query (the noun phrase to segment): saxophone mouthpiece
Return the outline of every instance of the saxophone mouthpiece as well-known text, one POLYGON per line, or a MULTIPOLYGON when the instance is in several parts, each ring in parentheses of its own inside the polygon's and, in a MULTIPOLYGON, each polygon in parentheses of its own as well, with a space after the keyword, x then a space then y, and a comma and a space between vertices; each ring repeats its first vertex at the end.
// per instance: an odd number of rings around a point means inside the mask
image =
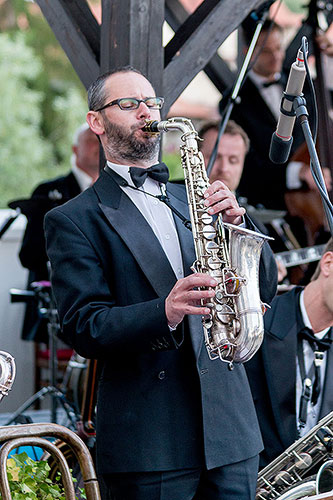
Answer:
POLYGON ((145 133, 146 132, 153 134, 159 134, 160 132, 158 126, 158 124, 159 122, 155 120, 146 120, 146 123, 142 129, 145 133))

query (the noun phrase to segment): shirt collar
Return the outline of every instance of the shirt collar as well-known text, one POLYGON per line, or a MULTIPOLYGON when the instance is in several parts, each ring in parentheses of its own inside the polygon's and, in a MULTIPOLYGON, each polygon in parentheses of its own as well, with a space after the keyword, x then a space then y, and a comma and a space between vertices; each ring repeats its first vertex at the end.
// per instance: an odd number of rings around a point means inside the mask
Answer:
POLYGON ((124 179, 125 179, 128 184, 134 187, 135 187, 129 173, 129 169, 130 167, 126 165, 121 165, 113 163, 107 160, 107 164, 110 169, 114 171, 124 179))
MULTIPOLYGON (((304 326, 309 328, 312 329, 312 326, 309 319, 305 306, 304 301, 304 293, 303 289, 300 295, 300 308, 304 325, 304 326)), ((322 339, 327 332, 328 332, 330 328, 327 328, 315 334, 319 339, 322 339)))
MULTIPOLYGON (((129 171, 130 166, 126 165, 122 165, 116 164, 110 161, 107 161, 107 164, 110 169, 114 171, 124 179, 126 180, 129 185, 135 187, 131 177, 129 171)), ((141 190, 155 194, 160 194, 160 184, 152 178, 148 177, 147 178, 144 183, 139 190, 141 190)))
MULTIPOLYGON (((252 70, 250 70, 249 73, 249 75, 252 81, 259 87, 260 87, 265 83, 271 81, 271 79, 267 79, 269 78, 263 76, 256 73, 252 70)), ((279 73, 275 73, 273 80, 279 80, 281 76, 281 74, 279 73)))
POLYGON ((93 184, 93 179, 85 172, 76 165, 72 165, 71 170, 75 178, 78 183, 81 190, 82 192, 93 184))

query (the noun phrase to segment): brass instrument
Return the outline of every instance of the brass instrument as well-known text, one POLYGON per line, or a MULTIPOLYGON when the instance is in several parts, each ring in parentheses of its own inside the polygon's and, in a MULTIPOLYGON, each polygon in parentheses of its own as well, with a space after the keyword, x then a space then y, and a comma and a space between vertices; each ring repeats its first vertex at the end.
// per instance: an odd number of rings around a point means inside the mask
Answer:
POLYGON ((12 497, 10 491, 6 468, 8 456, 11 450, 26 445, 37 446, 47 451, 56 460, 63 484, 65 492, 66 499, 71 500, 76 499, 71 473, 65 456, 58 445, 44 438, 54 437, 67 444, 70 448, 80 466, 87 500, 101 500, 100 492, 92 458, 88 449, 80 437, 70 430, 65 427, 55 424, 37 423, 39 424, 33 424, 9 426, 0 427, 0 442, 2 445, 0 451, 0 490, 3 500, 11 500, 12 497))
POLYGON ((181 160, 184 173, 196 258, 193 267, 194 272, 206 273, 213 277, 218 283, 215 296, 210 302, 204 304, 212 310, 208 317, 203 317, 203 323, 205 342, 210 359, 218 358, 232 366, 233 362, 240 363, 249 360, 259 348, 262 342, 264 329, 263 324, 263 315, 264 309, 259 297, 258 273, 260 254, 264 241, 271 238, 253 231, 229 224, 224 223, 221 216, 214 223, 214 218, 209 214, 204 204, 204 194, 209 184, 203 157, 197 146, 198 135, 191 121, 185 118, 172 118, 163 122, 147 121, 143 130, 152 133, 158 133, 163 131, 178 130, 182 132, 182 140, 184 144, 180 145, 181 160), (229 232, 229 244, 227 244, 225 230, 229 232))
POLYGON ((10 354, 4 351, 0 351, 0 401, 6 396, 7 396, 13 385, 16 373, 16 367, 14 359, 10 354))
POLYGON ((300 499, 306 496, 310 497, 322 493, 333 490, 333 460, 329 458, 333 457, 333 411, 325 417, 304 436, 297 441, 259 473, 257 485, 256 500, 271 500, 275 499, 284 500, 295 500, 300 499))

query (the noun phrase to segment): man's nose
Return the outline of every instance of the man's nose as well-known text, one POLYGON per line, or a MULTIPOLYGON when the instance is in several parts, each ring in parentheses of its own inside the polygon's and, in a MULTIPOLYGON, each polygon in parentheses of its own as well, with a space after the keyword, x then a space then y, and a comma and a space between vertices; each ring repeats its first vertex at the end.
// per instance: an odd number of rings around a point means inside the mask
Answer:
POLYGON ((149 107, 144 102, 140 102, 138 109, 138 114, 139 118, 149 118, 150 116, 151 111, 149 107))

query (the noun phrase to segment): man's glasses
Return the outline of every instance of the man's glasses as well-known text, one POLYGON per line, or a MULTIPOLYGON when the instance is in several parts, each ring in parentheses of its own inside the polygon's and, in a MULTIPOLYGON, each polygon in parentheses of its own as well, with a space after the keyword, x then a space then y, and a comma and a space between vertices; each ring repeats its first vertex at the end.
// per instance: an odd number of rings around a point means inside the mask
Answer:
POLYGON ((134 110, 138 108, 141 102, 145 103, 146 106, 151 109, 162 109, 164 102, 164 98, 160 97, 148 97, 144 99, 128 98, 122 98, 114 100, 106 104, 102 107, 94 111, 100 111, 106 108, 114 105, 118 105, 121 110, 134 110))

